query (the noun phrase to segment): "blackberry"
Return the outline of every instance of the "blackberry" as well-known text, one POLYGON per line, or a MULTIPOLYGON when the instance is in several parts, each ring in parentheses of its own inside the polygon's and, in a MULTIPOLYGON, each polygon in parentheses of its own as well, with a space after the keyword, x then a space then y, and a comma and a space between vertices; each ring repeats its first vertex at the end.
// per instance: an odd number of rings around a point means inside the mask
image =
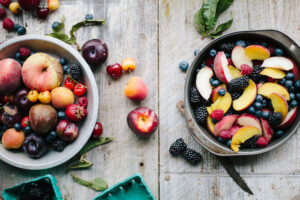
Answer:
POLYGON ((40 199, 44 196, 44 193, 39 186, 35 185, 33 187, 29 188, 28 193, 29 200, 30 199, 37 199, 35 200, 40 199))
POLYGON ((221 43, 219 46, 219 50, 222 51, 227 52, 225 53, 230 53, 234 47, 235 45, 235 44, 231 42, 226 42, 228 43, 221 43))
POLYGON ((74 63, 75 64, 70 64, 70 74, 73 79, 77 81, 81 78, 81 73, 82 75, 81 69, 79 65, 74 63))
POLYGON ((263 68, 261 66, 257 65, 253 67, 251 75, 251 79, 256 82, 257 82, 263 79, 263 76, 259 74, 262 70, 263 72, 263 68))
POLYGON ((185 151, 187 147, 185 143, 182 138, 177 139, 171 146, 170 145, 169 152, 173 155, 178 155, 185 151))
POLYGON ((207 110, 205 106, 200 106, 196 108, 194 112, 195 112, 195 117, 197 122, 201 124, 204 124, 206 121, 206 117, 207 119, 208 114, 207 110))
POLYGON ((56 139, 58 140, 54 140, 51 144, 51 148, 52 146, 53 150, 61 152, 63 151, 67 144, 63 141, 59 139, 56 139))
POLYGON ((249 84, 249 77, 247 76, 241 76, 243 77, 239 77, 234 79, 229 82, 228 87, 230 92, 240 92, 246 88, 249 84))
POLYGON ((234 100, 238 99, 241 95, 240 93, 236 92, 232 92, 231 94, 232 100, 234 100))
POLYGON ((224 115, 224 116, 231 115, 235 113, 235 110, 231 107, 224 115))
POLYGON ((195 164, 199 163, 202 159, 202 158, 201 154, 189 148, 187 148, 183 155, 184 158, 189 162, 193 164, 195 164))
POLYGON ((258 138, 257 136, 254 136, 248 139, 243 143, 241 145, 242 148, 255 148, 256 146, 256 142, 258 138))
POLYGON ((275 126, 279 125, 281 122, 283 118, 282 114, 279 112, 275 112, 270 116, 268 121, 270 125, 274 127, 275 126))
POLYGON ((190 100, 191 104, 197 104, 201 103, 202 99, 202 98, 199 92, 198 93, 198 89, 194 86, 193 86, 190 91, 190 100))

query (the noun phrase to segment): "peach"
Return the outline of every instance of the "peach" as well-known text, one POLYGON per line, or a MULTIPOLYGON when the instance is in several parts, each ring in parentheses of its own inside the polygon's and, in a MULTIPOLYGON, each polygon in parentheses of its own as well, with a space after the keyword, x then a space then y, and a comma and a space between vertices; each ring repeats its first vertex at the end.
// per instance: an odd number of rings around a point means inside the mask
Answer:
POLYGON ((9 149, 19 149, 23 144, 25 139, 25 135, 23 131, 17 131, 13 128, 10 128, 5 131, 2 137, 2 144, 4 148, 9 149))
POLYGON ((74 103, 75 98, 73 92, 69 89, 65 87, 58 87, 51 91, 51 94, 52 104, 55 108, 63 110, 64 109, 68 106, 74 103))
POLYGON ((284 57, 278 56, 274 56, 264 60, 263 64, 262 62, 262 67, 264 67, 280 69, 287 71, 291 70, 295 67, 294 66, 293 62, 289 59, 284 57))
POLYGON ((211 99, 212 97, 212 102, 215 102, 219 96, 218 91, 220 89, 225 89, 223 90, 227 91, 226 86, 227 85, 223 84, 213 89, 212 92, 211 99))
POLYGON ((262 135, 262 129, 261 124, 258 118, 257 118, 253 115, 245 113, 243 114, 237 119, 237 123, 241 126, 250 126, 258 128, 260 132, 260 135, 262 135))
POLYGON ((234 110, 239 111, 243 110, 250 106, 254 101, 257 93, 257 88, 255 82, 250 79, 249 82, 249 84, 245 89, 242 95, 237 99, 233 101, 233 106, 234 110))
POLYGON ((20 87, 21 83, 21 65, 16 61, 12 59, 8 58, 0 61, 0 94, 6 94, 4 95, 10 94, 14 92, 20 87))
POLYGON ((207 119, 207 127, 209 131, 213 134, 214 134, 214 131, 215 125, 212 121, 212 120, 211 116, 208 116, 207 119))
POLYGON ((251 60, 247 55, 246 57, 245 50, 244 48, 240 46, 236 46, 232 51, 231 58, 233 63, 235 67, 241 70, 241 66, 244 64, 246 64, 250 66, 252 69, 253 65, 253 64, 251 60))
POLYGON ((245 127, 240 128, 235 134, 232 138, 231 144, 231 148, 234 152, 238 152, 240 147, 240 144, 244 143, 245 141, 254 136, 260 134, 260 130, 258 128, 249 126, 245 126, 245 127))
POLYGON ((141 101, 145 99, 147 97, 148 93, 148 89, 146 85, 143 80, 139 77, 131 77, 126 84, 126 85, 124 89, 124 93, 126 97, 134 101, 141 101))
POLYGON ((258 45, 250 45, 245 48, 245 53, 247 57, 248 57, 252 60, 264 60, 270 57, 270 51, 266 48, 264 46, 258 45))
POLYGON ((285 72, 279 69, 273 68, 265 68, 264 70, 259 73, 262 75, 264 75, 269 77, 273 79, 281 79, 285 77, 285 72))
POLYGON ((289 93, 286 88, 276 83, 265 83, 259 87, 258 90, 258 94, 262 95, 263 96, 269 98, 269 95, 275 92, 281 95, 282 95, 288 102, 290 99, 289 93))
POLYGON ((274 112, 280 112, 282 114, 283 118, 283 120, 284 120, 287 114, 288 110, 288 106, 287 102, 283 96, 277 93, 273 93, 268 97, 271 99, 273 110, 274 108, 274 112))
POLYGON ((226 115, 228 116, 223 117, 221 121, 220 119, 219 123, 218 121, 214 128, 214 133, 212 133, 216 136, 220 136, 219 135, 221 131, 230 129, 237 119, 238 117, 238 115, 226 115))
POLYGON ((232 100, 231 96, 227 91, 224 96, 219 96, 215 102, 208 107, 207 106, 207 111, 210 115, 214 110, 221 109, 226 113, 229 109, 231 107, 232 101, 232 100))
POLYGON ((43 53, 36 53, 27 58, 23 65, 22 70, 22 75, 24 84, 29 88, 38 90, 40 92, 46 91, 50 91, 59 86, 61 83, 63 79, 63 70, 61 65, 58 61, 58 60, 47 54, 43 53))
POLYGON ((213 75, 213 73, 212 69, 206 66, 206 67, 201 68, 201 70, 197 73, 196 80, 196 86, 201 96, 206 100, 208 100, 210 98, 212 91, 212 87, 210 83, 210 80, 213 75))
POLYGON ((260 118, 263 132, 263 135, 267 142, 267 145, 271 139, 273 135, 273 130, 269 124, 268 121, 262 118, 260 118))
POLYGON ((286 117, 279 126, 279 128, 288 128, 294 121, 296 119, 298 107, 296 107, 292 109, 287 113, 286 117))
POLYGON ((214 60, 214 70, 215 74, 220 81, 227 84, 228 83, 233 79, 231 74, 228 68, 228 61, 226 57, 224 52, 222 51, 223 52, 218 52, 214 60))
POLYGON ((241 71, 235 67, 231 65, 229 65, 228 68, 233 78, 234 79, 242 76, 241 71))

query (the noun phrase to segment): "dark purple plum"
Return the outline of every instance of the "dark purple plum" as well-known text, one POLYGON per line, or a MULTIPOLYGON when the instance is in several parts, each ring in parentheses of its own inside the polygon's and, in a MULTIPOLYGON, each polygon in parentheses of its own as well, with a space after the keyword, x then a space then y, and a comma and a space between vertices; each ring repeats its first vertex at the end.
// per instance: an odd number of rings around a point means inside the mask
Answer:
POLYGON ((18 0, 19 5, 25 10, 32 10, 36 9, 39 5, 41 0, 18 0))
POLYGON ((87 41, 82 47, 82 54, 87 63, 94 66, 96 65, 100 65, 105 62, 108 56, 108 49, 106 44, 102 41, 98 39, 94 39, 87 41))
POLYGON ((45 154, 48 149, 48 146, 45 140, 41 137, 33 133, 32 133, 26 137, 24 142, 23 147, 24 152, 26 152, 30 157, 34 158, 38 158, 45 154))
POLYGON ((10 128, 14 126, 15 123, 19 123, 20 122, 22 118, 20 113, 18 111, 17 107, 14 105, 8 104, 3 107, 3 111, 2 116, 1 118, 3 123, 8 127, 10 128))
POLYGON ((18 107, 19 108, 21 112, 28 112, 30 108, 33 104, 33 103, 27 98, 28 90, 24 89, 20 89, 15 95, 15 102, 18 107))

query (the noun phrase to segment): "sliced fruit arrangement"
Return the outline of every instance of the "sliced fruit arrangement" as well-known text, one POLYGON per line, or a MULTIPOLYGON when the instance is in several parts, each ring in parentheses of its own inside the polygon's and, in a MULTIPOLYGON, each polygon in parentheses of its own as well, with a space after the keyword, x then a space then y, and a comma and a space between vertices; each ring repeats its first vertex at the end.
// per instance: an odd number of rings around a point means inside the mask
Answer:
POLYGON ((217 140, 237 152, 242 148, 257 148, 267 146, 272 140, 284 136, 285 130, 292 125, 297 117, 298 105, 300 98, 300 83, 298 70, 296 64, 289 57, 285 57, 285 52, 279 48, 269 47, 264 41, 259 42, 255 41, 245 41, 239 40, 234 47, 234 41, 218 44, 216 49, 210 49, 208 56, 202 63, 197 70, 197 74, 189 95, 190 102, 194 111, 194 115, 196 120, 201 126, 205 126, 211 134, 215 136, 217 140), (229 50, 223 47, 232 46, 229 50))

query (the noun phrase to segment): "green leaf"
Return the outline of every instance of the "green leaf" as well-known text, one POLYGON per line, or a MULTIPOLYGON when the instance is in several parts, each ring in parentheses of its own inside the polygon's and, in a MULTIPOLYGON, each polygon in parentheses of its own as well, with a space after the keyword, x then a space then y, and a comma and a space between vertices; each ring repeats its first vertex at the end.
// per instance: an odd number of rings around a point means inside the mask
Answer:
POLYGON ((79 184, 83 186, 85 186, 96 191, 102 191, 108 188, 108 185, 105 180, 99 177, 94 179, 90 181, 85 180, 79 177, 72 173, 73 180, 79 184))
POLYGON ((60 23, 57 27, 53 29, 53 32, 56 33, 61 34, 65 34, 65 16, 63 15, 60 23))
POLYGON ((76 38, 74 34, 74 32, 75 32, 80 28, 84 26, 97 25, 101 25, 105 23, 105 20, 101 19, 99 20, 86 20, 76 23, 78 24, 73 25, 70 31, 70 34, 71 38, 75 38, 74 39, 76 38))
POLYGON ((230 5, 232 5, 234 1, 235 0, 219 0, 217 7, 215 20, 216 22, 220 14, 230 7, 230 5))
POLYGON ((200 9, 200 10, 195 13, 194 18, 194 24, 196 28, 199 33, 204 34, 206 33, 206 29, 205 24, 203 17, 203 8, 200 9))
POLYGON ((70 38, 69 37, 69 36, 65 34, 58 33, 52 32, 54 33, 47 34, 45 35, 50 36, 56 38, 65 42, 69 44, 75 44, 76 41, 74 39, 70 38))
POLYGON ((89 167, 93 166, 93 163, 91 163, 88 161, 84 159, 80 159, 80 160, 72 164, 67 167, 67 170, 80 169, 91 168, 89 167))
POLYGON ((205 24, 207 33, 214 29, 215 21, 216 10, 217 8, 218 0, 204 0, 202 7, 203 11, 203 17, 205 24))
POLYGON ((214 38, 218 37, 231 26, 233 22, 233 19, 231 15, 231 19, 226 22, 219 25, 210 35, 210 37, 214 39, 214 38))
POLYGON ((86 153, 96 147, 110 142, 113 141, 114 138, 110 137, 101 137, 97 139, 92 139, 87 142, 84 146, 79 153, 80 156, 84 155, 86 153))

